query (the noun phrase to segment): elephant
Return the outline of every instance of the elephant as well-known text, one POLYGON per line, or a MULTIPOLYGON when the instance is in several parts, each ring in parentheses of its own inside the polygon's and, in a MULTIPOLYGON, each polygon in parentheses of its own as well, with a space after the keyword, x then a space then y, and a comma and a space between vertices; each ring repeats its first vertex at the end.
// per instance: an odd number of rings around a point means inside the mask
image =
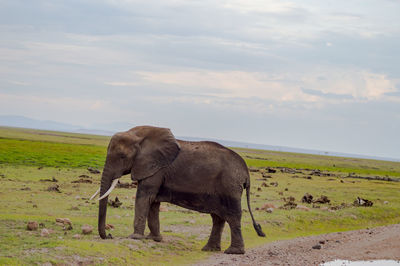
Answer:
POLYGON ((243 189, 246 189, 247 203, 254 227, 259 236, 264 237, 265 235, 260 225, 256 223, 250 208, 250 178, 247 166, 243 159, 235 152, 215 142, 208 141, 190 142, 176 139, 170 129, 150 126, 137 126, 125 132, 119 132, 112 136, 108 146, 106 159, 101 178, 100 189, 92 196, 92 200, 99 193, 98 233, 102 239, 113 238, 110 234, 106 236, 105 227, 108 196, 116 185, 121 176, 131 174, 131 179, 138 182, 135 201, 134 232, 128 237, 134 239, 152 239, 156 241, 161 241, 159 214, 160 202, 168 202, 185 208, 203 213, 210 213, 212 220, 212 230, 207 243, 201 250, 206 251, 221 251, 221 235, 226 221, 229 225, 231 234, 231 242, 230 247, 224 251, 229 254, 245 254, 244 243, 241 231, 241 217, 242 213, 241 200, 243 189), (144 235, 146 220, 150 233, 146 236, 144 235))

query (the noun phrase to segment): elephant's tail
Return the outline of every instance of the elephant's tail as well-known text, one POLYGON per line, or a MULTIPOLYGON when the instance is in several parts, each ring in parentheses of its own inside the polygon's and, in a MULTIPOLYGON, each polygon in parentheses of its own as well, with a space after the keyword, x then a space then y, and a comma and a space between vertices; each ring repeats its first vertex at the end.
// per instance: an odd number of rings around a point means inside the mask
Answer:
POLYGON ((256 222, 252 213, 250 205, 250 182, 249 179, 247 183, 246 184, 246 188, 245 186, 246 191, 247 203, 249 211, 250 214, 252 219, 254 228, 258 235, 258 236, 263 237, 265 237, 266 236, 264 232, 262 230, 261 225, 256 222))

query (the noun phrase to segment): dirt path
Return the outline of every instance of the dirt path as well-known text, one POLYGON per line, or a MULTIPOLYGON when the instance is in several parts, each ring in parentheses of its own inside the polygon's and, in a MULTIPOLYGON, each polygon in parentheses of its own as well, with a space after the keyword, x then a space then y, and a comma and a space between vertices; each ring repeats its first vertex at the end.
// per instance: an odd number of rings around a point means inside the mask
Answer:
POLYGON ((376 260, 381 259, 400 260, 400 224, 360 230, 334 233, 316 236, 296 238, 297 239, 273 242, 257 248, 249 250, 243 255, 228 255, 219 253, 211 256, 210 258, 195 265, 297 265, 318 265, 322 263, 338 259, 349 260, 376 260), (320 249, 317 249, 319 245, 320 249))

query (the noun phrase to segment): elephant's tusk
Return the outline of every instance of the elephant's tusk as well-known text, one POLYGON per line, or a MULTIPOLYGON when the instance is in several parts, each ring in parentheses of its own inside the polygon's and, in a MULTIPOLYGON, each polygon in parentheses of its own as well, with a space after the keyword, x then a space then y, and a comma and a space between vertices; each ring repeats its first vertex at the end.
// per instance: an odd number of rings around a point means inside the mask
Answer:
POLYGON ((90 200, 93 200, 97 195, 97 193, 98 195, 100 191, 100 187, 91 197, 90 200))
POLYGON ((101 196, 98 200, 101 200, 106 197, 110 194, 117 184, 118 183, 118 179, 117 179, 113 180, 113 181, 110 187, 106 193, 101 196))

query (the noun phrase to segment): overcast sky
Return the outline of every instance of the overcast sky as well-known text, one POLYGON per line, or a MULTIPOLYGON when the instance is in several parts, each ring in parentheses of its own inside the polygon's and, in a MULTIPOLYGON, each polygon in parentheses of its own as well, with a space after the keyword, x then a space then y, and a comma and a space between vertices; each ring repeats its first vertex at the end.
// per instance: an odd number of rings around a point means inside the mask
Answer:
POLYGON ((291 1, 251 0, 217 1, 202 0, 194 1, 178 0, 166 1, 96 0, 0 0, 0 115, 21 115, 33 118, 51 120, 92 128, 112 130, 126 130, 136 125, 149 124, 171 128, 175 135, 212 138, 331 151, 400 158, 400 0, 337 0, 291 1))

